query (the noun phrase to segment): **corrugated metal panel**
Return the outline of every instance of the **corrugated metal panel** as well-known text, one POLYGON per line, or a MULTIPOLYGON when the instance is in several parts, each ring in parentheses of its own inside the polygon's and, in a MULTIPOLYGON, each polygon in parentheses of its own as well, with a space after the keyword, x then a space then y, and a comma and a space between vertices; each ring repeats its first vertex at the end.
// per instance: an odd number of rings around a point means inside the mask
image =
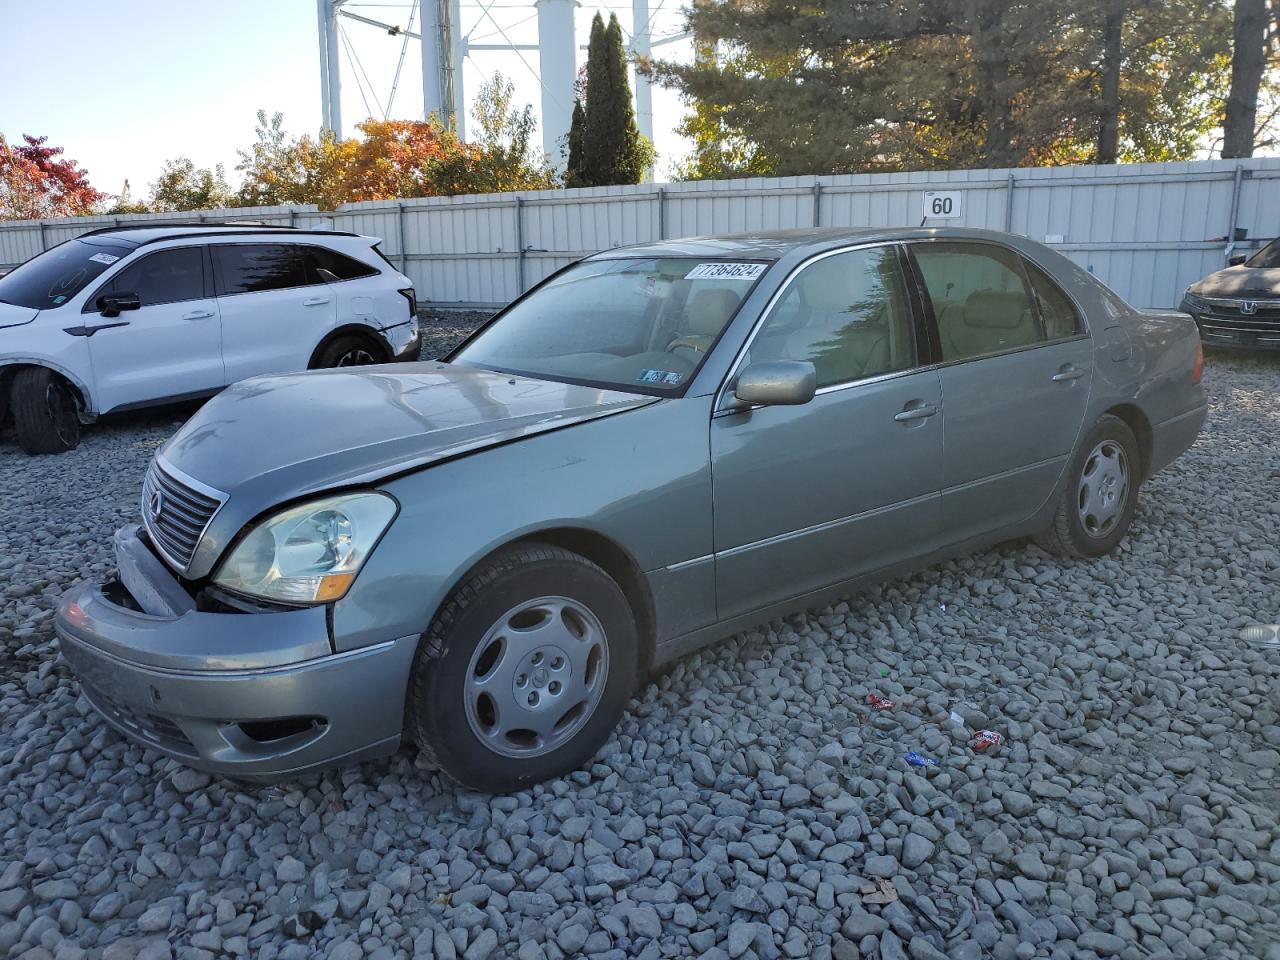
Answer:
POLYGON ((1014 231, 1053 245, 1139 306, 1173 306, 1186 285, 1225 263, 1237 168, 1241 169, 1237 223, 1249 236, 1234 252, 1250 252, 1280 231, 1280 159, 1257 158, 1243 161, 922 172, 730 180, 355 203, 325 214, 312 207, 281 207, 0 224, 0 265, 14 265, 80 232, 118 223, 248 219, 303 226, 318 223, 382 238, 381 250, 412 278, 423 302, 502 303, 575 258, 601 249, 680 236, 822 226, 884 227, 920 225, 926 190, 963 191, 962 217, 929 223, 1014 231))

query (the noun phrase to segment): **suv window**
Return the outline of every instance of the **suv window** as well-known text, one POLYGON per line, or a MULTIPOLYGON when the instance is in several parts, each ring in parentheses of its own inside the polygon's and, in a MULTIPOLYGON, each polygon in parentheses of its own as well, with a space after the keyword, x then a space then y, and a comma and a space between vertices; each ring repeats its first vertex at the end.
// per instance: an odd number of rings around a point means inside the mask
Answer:
POLYGON ((848 251, 823 258, 803 268, 762 326, 750 348, 748 360, 807 360, 815 365, 818 388, 911 368, 915 363, 913 321, 905 284, 894 247, 878 247, 848 251))
POLYGON ((132 293, 137 295, 143 307, 204 298, 204 264, 203 247, 186 247, 157 251, 122 269, 100 293, 109 288, 113 293, 132 293))
POLYGON ((306 264, 308 278, 310 282, 337 282, 379 274, 377 269, 348 256, 326 248, 313 246, 303 246, 299 248, 306 264))
POLYGON ((305 286, 314 281, 309 281, 303 259, 296 245, 286 244, 260 244, 247 243, 215 245, 212 249, 216 267, 218 295, 225 295, 305 286))
POLYGON ((933 307, 941 341, 943 360, 960 360, 1032 345, 1044 340, 1026 281, 1022 259, 1014 252, 998 245, 947 241, 930 241, 911 245, 933 307))
POLYGON ((1044 327, 1047 339, 1053 340, 1075 336, 1082 331, 1079 314, 1070 298, 1036 264, 1023 260, 1044 327))

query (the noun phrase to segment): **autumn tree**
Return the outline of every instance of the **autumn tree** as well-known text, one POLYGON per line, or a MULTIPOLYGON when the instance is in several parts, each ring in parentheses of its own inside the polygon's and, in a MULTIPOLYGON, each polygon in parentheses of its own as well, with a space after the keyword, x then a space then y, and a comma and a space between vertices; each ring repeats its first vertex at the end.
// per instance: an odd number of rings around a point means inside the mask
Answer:
POLYGON ((233 204, 234 198, 226 179, 223 166, 219 164, 212 168, 196 168, 193 162, 184 156, 165 162, 161 175, 150 186, 149 208, 155 212, 188 211, 226 207, 233 204))
POLYGON ((568 186, 595 186, 639 183, 654 157, 652 145, 639 132, 636 122, 620 25, 615 15, 611 15, 607 27, 598 12, 593 19, 588 47, 585 95, 575 129, 571 126, 570 139, 570 164, 565 172, 568 186))
POLYGON ((460 144, 430 165, 428 178, 433 192, 441 195, 547 189, 556 186, 555 177, 540 149, 533 143, 536 124, 531 106, 517 107, 514 102, 515 85, 498 72, 478 90, 472 110, 478 138, 470 144, 460 144))
POLYGON ((29 219, 74 216, 90 213, 107 196, 90 185, 87 172, 71 160, 63 158, 64 148, 47 146, 47 137, 22 136, 22 144, 12 145, 0 134, 0 219, 29 219))

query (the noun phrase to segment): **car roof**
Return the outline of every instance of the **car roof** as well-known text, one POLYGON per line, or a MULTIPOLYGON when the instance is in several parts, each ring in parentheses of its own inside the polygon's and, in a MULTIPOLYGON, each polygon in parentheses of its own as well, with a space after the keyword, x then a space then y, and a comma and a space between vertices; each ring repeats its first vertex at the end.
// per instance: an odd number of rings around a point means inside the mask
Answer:
POLYGON ((358 235, 354 233, 324 229, 310 229, 258 223, 221 223, 179 222, 181 223, 122 225, 96 229, 80 235, 77 239, 88 239, 95 238, 137 247, 156 242, 182 238, 284 234, 290 236, 326 236, 353 237, 358 235))
POLYGON ((702 236, 660 241, 610 249, 594 255, 591 259, 604 259, 638 257, 739 257, 774 260, 793 254, 807 255, 855 243, 931 239, 956 239, 983 240, 1017 244, 1025 239, 997 231, 946 227, 917 227, 913 228, 813 228, 702 236))

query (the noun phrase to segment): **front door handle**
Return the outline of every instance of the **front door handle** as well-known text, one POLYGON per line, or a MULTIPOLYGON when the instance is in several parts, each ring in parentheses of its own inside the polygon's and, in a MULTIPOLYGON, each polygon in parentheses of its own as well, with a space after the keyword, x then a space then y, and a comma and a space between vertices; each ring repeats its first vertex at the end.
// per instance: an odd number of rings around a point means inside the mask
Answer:
POLYGON ((191 321, 213 317, 213 311, 205 310, 198 310, 185 313, 181 319, 191 321))
POLYGON ((312 306, 323 305, 329 303, 331 298, 327 297, 322 298, 310 298, 303 301, 303 306, 312 306))
POLYGON ((911 401, 903 410, 894 416, 894 420, 900 422, 907 422, 924 419, 934 416, 939 412, 939 408, 933 404, 922 403, 918 401, 911 401))
POLYGON ((1085 371, 1070 365, 1067 365, 1051 378, 1053 382, 1069 382, 1080 378, 1085 375, 1085 371))

